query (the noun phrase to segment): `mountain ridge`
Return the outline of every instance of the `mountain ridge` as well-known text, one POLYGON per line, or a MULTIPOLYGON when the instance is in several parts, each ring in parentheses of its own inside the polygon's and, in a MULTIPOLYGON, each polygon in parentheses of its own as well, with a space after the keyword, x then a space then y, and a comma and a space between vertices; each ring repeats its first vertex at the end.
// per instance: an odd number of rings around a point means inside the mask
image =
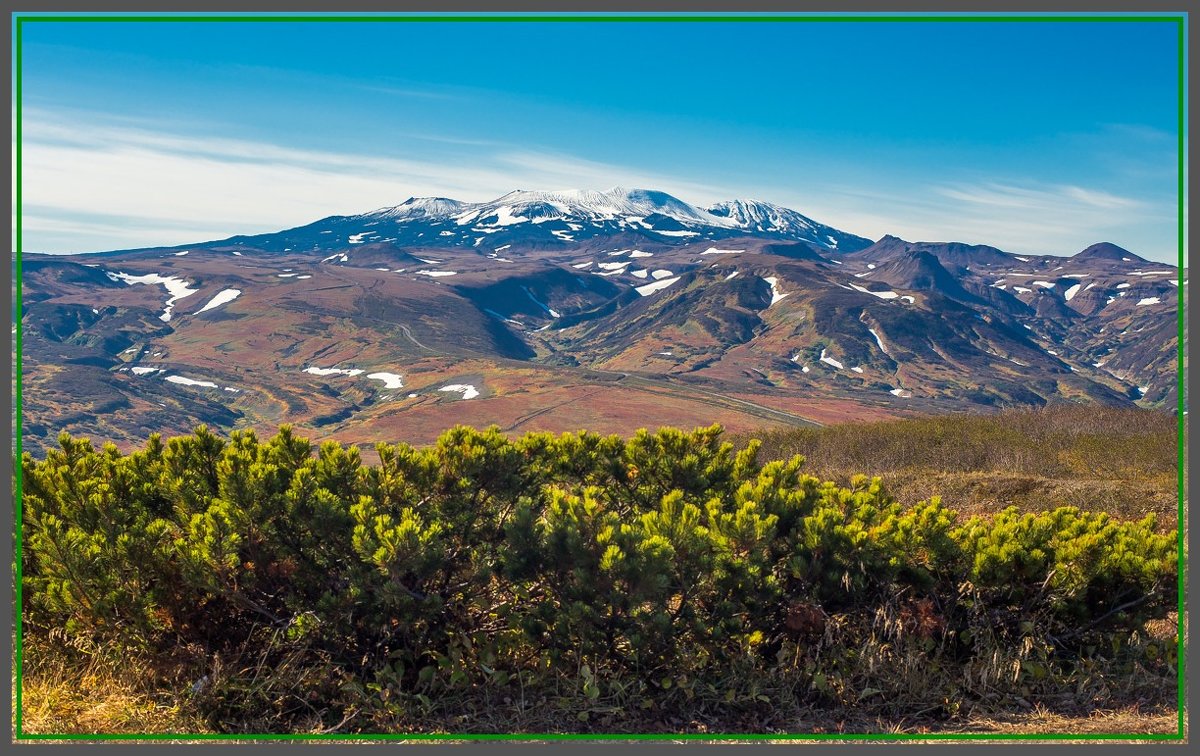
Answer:
POLYGON ((227 247, 260 249, 265 252, 332 251, 368 241, 384 241, 406 246, 493 248, 519 242, 559 248, 597 238, 625 234, 631 242, 667 246, 744 237, 765 237, 785 241, 804 241, 838 253, 868 247, 872 240, 811 220, 797 211, 754 200, 732 200, 702 209, 660 190, 616 187, 605 191, 575 189, 555 191, 513 190, 491 201, 467 202, 445 197, 411 197, 400 204, 349 215, 332 215, 277 232, 233 235, 225 238, 170 246, 115 250, 93 254, 129 253, 146 250, 227 247), (755 207, 759 217, 742 221, 720 213, 728 206, 755 207))
POLYGON ((265 252, 334 251, 373 241, 405 246, 489 248, 491 240, 548 246, 561 247, 625 233, 630 241, 667 246, 736 238, 765 238, 783 242, 804 242, 831 254, 871 260, 891 257, 899 248, 931 250, 943 265, 962 267, 969 263, 1052 258, 1059 260, 1102 260, 1157 264, 1109 241, 1100 241, 1074 253, 1010 253, 991 245, 956 241, 909 241, 888 232, 876 241, 826 225, 786 206, 755 199, 724 200, 704 207, 689 204, 660 189, 628 189, 618 186, 605 191, 574 189, 552 191, 515 189, 490 201, 470 202, 441 196, 411 197, 400 203, 360 213, 326 216, 301 226, 258 234, 237 234, 224 238, 180 244, 110 250, 85 254, 101 256, 160 250, 202 248, 256 249, 265 252), (381 223, 404 227, 421 223, 434 224, 435 228, 414 227, 390 237, 373 228, 381 223), (537 238, 520 238, 521 227, 544 230, 537 238), (579 227, 586 223, 596 224, 593 234, 579 227))
POLYGON ((788 425, 1081 401, 1172 408, 1175 401, 1178 271, 1102 241, 1071 257, 1009 254, 995 247, 957 242, 910 242, 890 234, 855 249, 811 218, 770 203, 740 200, 697 208, 659 191, 614 189, 603 192, 512 192, 482 204, 441 197, 417 198, 356 216, 332 216, 295 229, 197 244, 95 254, 25 256, 22 320, 26 423, 30 448, 51 444, 59 429, 122 441, 156 431, 185 432, 201 422, 220 428, 266 428, 288 421, 317 437, 369 444, 382 438, 429 441, 453 422, 531 429, 628 433, 647 425, 719 422, 736 431, 788 425))

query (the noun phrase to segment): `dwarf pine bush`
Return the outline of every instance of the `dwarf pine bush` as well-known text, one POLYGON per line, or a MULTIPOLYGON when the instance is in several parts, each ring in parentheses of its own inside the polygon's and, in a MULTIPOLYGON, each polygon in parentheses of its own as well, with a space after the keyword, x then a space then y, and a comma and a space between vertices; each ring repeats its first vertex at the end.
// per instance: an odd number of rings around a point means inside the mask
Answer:
POLYGON ((552 686, 586 702, 620 691, 648 705, 682 705, 696 695, 731 704, 765 699, 756 680, 791 680, 780 689, 851 702, 905 685, 899 656, 910 644, 930 664, 945 667, 947 687, 966 695, 973 685, 1025 685, 1020 671, 1035 637, 1049 670, 1054 662, 1118 652, 1103 638, 1129 634, 1173 608, 1177 566, 1174 537, 1156 533, 1152 519, 1130 522, 1068 508, 1029 515, 1010 510, 962 522, 936 498, 903 508, 873 479, 858 476, 847 489, 803 473, 801 457, 759 465, 756 444, 735 453, 716 426, 688 433, 668 428, 626 440, 584 432, 508 439, 496 429, 451 428, 431 448, 379 444, 379 464, 364 466, 357 450, 328 441, 316 448, 286 427, 266 442, 243 430, 224 440, 205 429, 164 442, 156 435, 131 455, 64 435, 44 460, 23 459, 24 622, 29 634, 60 632, 149 657, 194 648, 195 678, 213 671, 213 659, 230 659, 214 709, 270 707, 280 719, 295 711, 279 703, 290 696, 329 711, 368 707, 396 715, 424 711, 465 691, 552 686), (1023 642, 1015 676, 970 671, 1023 642), (279 695, 263 692, 262 669, 278 669, 279 695))

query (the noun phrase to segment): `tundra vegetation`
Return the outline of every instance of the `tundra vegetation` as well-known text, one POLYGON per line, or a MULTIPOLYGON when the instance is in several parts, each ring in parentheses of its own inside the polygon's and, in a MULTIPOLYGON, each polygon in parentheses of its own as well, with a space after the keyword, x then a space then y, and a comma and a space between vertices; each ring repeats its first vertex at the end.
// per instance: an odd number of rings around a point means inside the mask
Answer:
POLYGON ((1175 532, 1150 514, 1132 519, 1070 505, 961 515, 936 497, 902 504, 875 478, 853 475, 841 483, 808 474, 803 456, 780 454, 815 437, 768 437, 769 454, 755 440, 726 441, 717 425, 688 432, 666 428, 625 438, 587 433, 507 435, 455 426, 430 447, 380 443, 378 465, 364 465, 357 449, 328 442, 316 447, 285 426, 267 441, 244 429, 222 439, 206 429, 165 441, 156 435, 131 454, 64 434, 43 460, 24 457, 22 545, 24 732, 757 733, 952 729, 996 712, 1091 712, 1142 702, 1175 701, 1177 550, 1175 532))

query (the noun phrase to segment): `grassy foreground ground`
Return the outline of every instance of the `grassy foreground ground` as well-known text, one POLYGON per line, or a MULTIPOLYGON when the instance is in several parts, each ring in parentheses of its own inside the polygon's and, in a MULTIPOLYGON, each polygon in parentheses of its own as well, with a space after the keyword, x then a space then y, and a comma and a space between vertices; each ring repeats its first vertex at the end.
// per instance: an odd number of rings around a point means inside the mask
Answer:
MULTIPOLYGON (((935 495, 964 515, 988 514, 1010 506, 1036 512, 1064 505, 1105 511, 1124 519, 1138 519, 1152 511, 1165 532, 1176 527, 1176 424, 1171 415, 1087 406, 982 416, 964 415, 764 433, 759 461, 805 455, 805 472, 843 483, 859 472, 882 477, 886 489, 906 505, 935 495)), ((700 714, 691 722, 647 711, 640 732, 696 735, 725 732, 892 733, 918 736, 929 733, 1033 734, 1174 733, 1178 725, 1175 676, 1143 666, 1127 678, 1081 679, 1078 688, 1056 700, 1044 698, 1033 702, 1009 696, 977 701, 947 716, 945 711, 920 711, 904 717, 887 716, 864 706, 776 711, 748 710, 744 721, 715 721, 700 714)), ((194 681, 174 677, 170 662, 155 666, 116 660, 69 663, 46 650, 56 644, 27 638, 22 712, 24 733, 176 733, 181 736, 220 732, 194 708, 189 692, 194 681)), ((518 721, 511 712, 496 718, 476 700, 460 714, 472 717, 472 731, 511 732, 568 732, 581 730, 581 722, 556 719, 555 709, 532 699, 518 721)), ((625 702, 600 698, 582 731, 605 732, 605 708, 621 710, 625 702)), ((1154 641, 1169 642, 1175 637, 1175 616, 1151 622, 1145 630, 1154 641)), ((297 728, 300 733, 344 733, 315 717, 311 728, 297 728)), ((454 719, 447 716, 423 731, 455 732, 454 719)), ((412 722, 398 723, 393 732, 417 732, 412 722)))
MULTIPOLYGON (((39 665, 36 673, 24 677, 23 732, 29 734, 177 734, 181 743, 190 735, 212 734, 216 732, 185 696, 186 680, 164 689, 160 675, 141 667, 114 668, 96 665, 81 670, 53 663, 39 665)), ((899 719, 867 715, 852 711, 807 710, 795 712, 790 731, 799 734, 880 733, 918 736, 933 733, 945 734, 1024 735, 1172 734, 1178 731, 1174 678, 1146 679, 1119 695, 1113 705, 1088 711, 1086 702, 1065 701, 1063 707, 1051 707, 1044 703, 996 705, 950 721, 920 716, 899 719)), ((528 722, 495 721, 493 732, 561 732, 562 722, 542 721, 532 711, 528 722)), ((693 735, 716 731, 699 722, 666 722, 647 720, 645 733, 686 732, 693 735)), ((1159 623, 1155 629, 1164 637, 1174 636, 1174 618, 1159 623)), ((328 728, 316 726, 296 734, 330 734, 328 728)))
MULTIPOLYGON (((204 717, 190 706, 186 697, 147 683, 155 676, 139 676, 146 670, 92 668, 81 672, 60 666, 47 666, 24 679, 23 732, 29 734, 126 734, 179 735, 179 742, 188 742, 188 736, 215 733, 204 717)), ((822 710, 797 712, 793 733, 881 733, 911 735, 918 739, 923 734, 1043 735, 1154 734, 1170 734, 1179 731, 1173 679, 1162 679, 1158 685, 1145 686, 1114 707, 1065 713, 1040 703, 1024 706, 1000 706, 952 721, 915 718, 896 719, 822 710)), ((698 723, 678 723, 672 728, 648 720, 646 732, 674 732, 704 733, 708 728, 698 723)), ((510 722, 496 722, 496 732, 514 731, 510 722)), ((328 734, 327 729, 317 726, 301 734, 328 734)), ((543 729, 549 733, 562 723, 547 722, 543 729)), ((1174 627, 1163 627, 1163 633, 1172 636, 1174 627)))

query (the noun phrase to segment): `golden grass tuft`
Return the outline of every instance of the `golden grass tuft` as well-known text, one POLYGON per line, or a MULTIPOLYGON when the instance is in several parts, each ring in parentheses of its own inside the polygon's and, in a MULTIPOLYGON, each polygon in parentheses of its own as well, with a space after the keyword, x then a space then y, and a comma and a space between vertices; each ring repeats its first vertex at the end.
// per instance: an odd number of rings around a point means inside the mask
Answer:
POLYGON ((84 665, 74 664, 61 659, 50 660, 35 650, 33 663, 26 659, 27 672, 22 678, 22 734, 196 734, 212 732, 204 720, 188 706, 186 694, 154 688, 161 680, 146 667, 130 659, 119 667, 94 661, 84 665))

